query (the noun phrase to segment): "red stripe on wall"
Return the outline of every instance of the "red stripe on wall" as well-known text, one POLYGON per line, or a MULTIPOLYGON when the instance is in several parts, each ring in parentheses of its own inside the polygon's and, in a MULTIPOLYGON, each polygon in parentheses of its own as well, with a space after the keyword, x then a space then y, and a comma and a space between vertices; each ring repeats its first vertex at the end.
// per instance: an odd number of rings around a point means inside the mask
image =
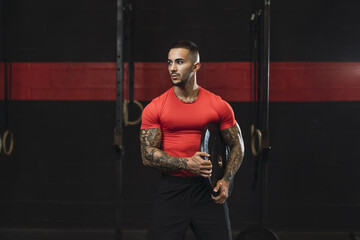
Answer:
POLYGON ((273 101, 360 101, 360 62, 277 62, 271 63, 270 80, 270 100, 273 101))
MULTIPOLYGON (((115 100, 115 88, 116 82, 115 63, 12 63, 11 74, 11 99, 16 100, 115 100)), ((360 62, 271 62, 270 67, 270 101, 360 101, 360 62)), ((250 101, 252 83, 250 82, 251 68, 250 62, 222 62, 220 63, 202 63, 202 67, 198 74, 198 81, 199 85, 221 96, 228 101, 250 101)), ((147 101, 159 95, 171 86, 166 63, 146 63, 136 62, 135 67, 135 99, 142 101, 147 101)), ((4 100, 4 74, 1 74, 0 79, 0 98, 4 100)), ((0 71, 4 73, 4 63, 0 65, 0 71)), ((124 81, 127 82, 126 70, 124 81)), ((125 97, 127 92, 125 88, 125 97)))

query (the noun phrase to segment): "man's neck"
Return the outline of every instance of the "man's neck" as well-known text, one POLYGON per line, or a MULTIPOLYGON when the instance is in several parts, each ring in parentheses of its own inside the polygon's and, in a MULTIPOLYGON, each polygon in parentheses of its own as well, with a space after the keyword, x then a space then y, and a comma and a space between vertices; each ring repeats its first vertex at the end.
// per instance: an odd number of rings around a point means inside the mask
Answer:
POLYGON ((193 102, 197 99, 199 92, 199 87, 197 84, 195 79, 192 81, 190 81, 183 86, 174 86, 173 88, 175 93, 179 100, 183 101, 188 103, 193 102))

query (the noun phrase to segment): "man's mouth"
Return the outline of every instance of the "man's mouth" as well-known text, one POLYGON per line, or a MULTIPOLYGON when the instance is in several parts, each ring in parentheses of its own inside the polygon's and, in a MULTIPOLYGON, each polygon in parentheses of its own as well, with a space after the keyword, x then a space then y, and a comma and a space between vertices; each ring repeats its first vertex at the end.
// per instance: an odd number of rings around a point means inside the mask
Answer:
POLYGON ((177 74, 171 74, 171 78, 174 79, 178 79, 179 75, 177 74))

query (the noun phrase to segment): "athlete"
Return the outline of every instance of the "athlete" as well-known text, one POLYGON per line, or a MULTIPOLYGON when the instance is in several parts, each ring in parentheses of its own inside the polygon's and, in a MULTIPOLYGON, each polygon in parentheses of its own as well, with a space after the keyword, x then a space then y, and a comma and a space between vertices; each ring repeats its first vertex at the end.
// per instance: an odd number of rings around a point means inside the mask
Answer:
POLYGON ((183 239, 187 228, 191 227, 198 240, 225 240, 232 239, 228 208, 226 200, 229 196, 229 186, 241 164, 244 154, 244 146, 241 131, 235 119, 233 110, 229 104, 216 95, 197 85, 196 73, 201 67, 198 47, 190 41, 180 41, 172 45, 168 53, 168 67, 173 87, 149 103, 143 111, 140 138, 141 152, 143 164, 161 170, 162 175, 157 194, 148 232, 148 240, 162 240, 183 239), (201 134, 205 126, 212 121, 219 124, 222 137, 231 150, 230 151, 224 176, 217 183, 213 191, 220 193, 214 198, 205 181, 212 175, 212 168, 211 161, 203 160, 203 157, 210 157, 208 153, 200 151, 201 134))

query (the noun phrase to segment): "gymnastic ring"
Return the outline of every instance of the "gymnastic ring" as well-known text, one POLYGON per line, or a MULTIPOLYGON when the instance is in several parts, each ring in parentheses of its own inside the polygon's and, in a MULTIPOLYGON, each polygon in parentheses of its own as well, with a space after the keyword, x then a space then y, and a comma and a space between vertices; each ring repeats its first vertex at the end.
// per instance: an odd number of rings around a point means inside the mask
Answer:
POLYGON ((143 106, 139 101, 135 100, 133 100, 133 104, 134 103, 138 106, 140 110, 140 114, 138 118, 137 119, 133 121, 129 121, 129 117, 128 106, 130 102, 129 100, 124 100, 123 104, 123 108, 124 120, 125 126, 132 125, 137 125, 141 120, 141 114, 143 110, 143 106))
POLYGON ((8 130, 7 129, 4 133, 2 141, 3 152, 8 156, 10 156, 12 153, 14 145, 14 138, 13 133, 8 130), (10 138, 11 136, 10 143, 10 145, 8 150, 6 146, 6 141, 9 134, 10 132, 10 138))
POLYGON ((253 124, 251 127, 251 149, 252 153, 256 158, 261 152, 262 148, 261 143, 262 145, 262 135, 260 130, 255 128, 253 124), (258 145, 256 149, 255 142, 257 136, 258 145))

